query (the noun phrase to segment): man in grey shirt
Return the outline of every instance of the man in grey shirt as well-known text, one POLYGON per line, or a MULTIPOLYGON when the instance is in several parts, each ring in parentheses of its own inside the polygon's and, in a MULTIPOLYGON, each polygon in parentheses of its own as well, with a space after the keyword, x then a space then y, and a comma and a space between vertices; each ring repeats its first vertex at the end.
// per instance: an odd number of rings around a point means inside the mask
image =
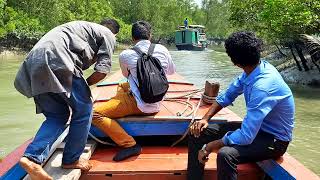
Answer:
POLYGON ((89 86, 95 84, 101 80, 110 72, 111 64, 111 58, 116 42, 115 36, 120 30, 119 24, 114 19, 107 19, 102 21, 101 25, 84 21, 74 21, 59 26, 53 29, 43 36, 30 52, 20 68, 17 74, 14 84, 16 89, 22 94, 29 98, 33 97, 36 105, 37 113, 43 113, 46 118, 37 133, 33 141, 27 148, 23 156, 20 161, 21 166, 25 169, 32 179, 53 179, 42 169, 41 165, 46 159, 53 143, 64 130, 69 117, 71 118, 69 132, 63 154, 62 165, 63 168, 79 168, 86 171, 90 169, 91 165, 87 161, 80 158, 85 146, 91 122, 92 108, 91 92, 89 86), (85 80, 82 71, 88 69, 93 63, 95 72, 85 80))

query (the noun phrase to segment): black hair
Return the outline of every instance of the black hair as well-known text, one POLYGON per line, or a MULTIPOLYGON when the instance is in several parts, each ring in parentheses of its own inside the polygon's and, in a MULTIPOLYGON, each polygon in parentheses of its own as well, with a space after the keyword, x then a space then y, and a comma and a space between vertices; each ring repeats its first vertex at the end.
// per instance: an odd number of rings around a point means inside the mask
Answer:
POLYGON ((119 32, 120 28, 120 26, 118 22, 114 19, 107 18, 107 19, 102 20, 100 24, 104 26, 105 26, 110 29, 113 34, 117 34, 119 32))
POLYGON ((133 22, 132 29, 132 35, 133 39, 138 40, 144 39, 145 40, 149 40, 151 36, 151 26, 148 22, 144 21, 138 21, 134 23, 133 22))
POLYGON ((248 66, 252 66, 258 64, 260 60, 260 56, 262 44, 262 40, 256 37, 254 33, 253 32, 243 31, 239 31, 241 32, 236 32, 230 35, 225 42, 225 48, 228 55, 231 59, 231 60, 235 65, 248 66))

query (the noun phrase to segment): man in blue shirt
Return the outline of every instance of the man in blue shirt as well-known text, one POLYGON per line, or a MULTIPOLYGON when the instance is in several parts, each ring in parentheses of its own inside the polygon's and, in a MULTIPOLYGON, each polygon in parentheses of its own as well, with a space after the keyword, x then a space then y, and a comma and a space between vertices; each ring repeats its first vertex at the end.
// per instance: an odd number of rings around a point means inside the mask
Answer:
POLYGON ((184 25, 187 30, 188 27, 188 21, 187 17, 184 21, 184 25))
POLYGON ((269 63, 260 59, 260 54, 262 41, 250 32, 235 32, 225 42, 226 51, 232 62, 244 71, 229 87, 226 91, 218 96, 211 107, 202 119, 196 122, 191 126, 188 146, 189 150, 188 161, 188 180, 203 179, 204 166, 208 159, 208 155, 213 151, 217 151, 217 168, 218 180, 232 179, 237 179, 237 164, 259 161, 272 158, 278 158, 284 154, 292 138, 292 132, 294 125, 294 101, 292 93, 289 87, 284 81, 278 71, 269 63), (208 125, 208 120, 224 107, 230 105, 240 94, 244 94, 247 109, 247 113, 243 120, 242 124, 220 124, 208 125))

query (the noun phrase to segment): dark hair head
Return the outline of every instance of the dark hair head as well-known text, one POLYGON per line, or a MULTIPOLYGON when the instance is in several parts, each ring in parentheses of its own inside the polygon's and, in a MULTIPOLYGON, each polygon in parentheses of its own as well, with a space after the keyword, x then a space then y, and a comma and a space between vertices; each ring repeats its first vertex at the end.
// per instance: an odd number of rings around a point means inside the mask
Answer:
POLYGON ((149 40, 151 36, 151 26, 148 22, 144 21, 138 21, 134 23, 133 22, 132 29, 132 35, 133 39, 138 40, 144 39, 145 40, 149 40))
POLYGON ((230 35, 225 42, 225 48, 228 55, 231 59, 231 60, 235 65, 248 66, 252 66, 258 64, 260 59, 260 55, 262 43, 262 40, 258 39, 253 32, 241 31, 240 32, 236 32, 230 35))
POLYGON ((102 20, 100 24, 106 27, 111 30, 111 31, 113 34, 117 34, 119 32, 120 28, 120 26, 118 22, 114 19, 108 19, 110 18, 102 20))

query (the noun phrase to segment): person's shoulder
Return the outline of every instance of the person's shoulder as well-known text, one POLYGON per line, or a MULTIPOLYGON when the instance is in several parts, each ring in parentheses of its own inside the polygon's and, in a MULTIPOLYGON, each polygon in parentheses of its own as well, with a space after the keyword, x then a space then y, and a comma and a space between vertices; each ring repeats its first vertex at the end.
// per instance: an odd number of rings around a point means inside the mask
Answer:
POLYGON ((135 51, 129 48, 130 49, 123 50, 119 55, 119 59, 122 60, 127 60, 131 55, 135 53, 135 51))
POLYGON ((155 46, 156 48, 168 50, 164 45, 160 44, 155 44, 155 46))
POLYGON ((258 76, 256 81, 254 82, 253 87, 254 90, 264 91, 268 93, 269 93, 275 90, 276 89, 280 89, 283 84, 282 83, 281 76, 276 75, 275 72, 271 71, 270 72, 266 72, 259 76, 258 76))
POLYGON ((169 53, 169 51, 164 45, 160 44, 155 44, 155 50, 160 52, 169 53))

